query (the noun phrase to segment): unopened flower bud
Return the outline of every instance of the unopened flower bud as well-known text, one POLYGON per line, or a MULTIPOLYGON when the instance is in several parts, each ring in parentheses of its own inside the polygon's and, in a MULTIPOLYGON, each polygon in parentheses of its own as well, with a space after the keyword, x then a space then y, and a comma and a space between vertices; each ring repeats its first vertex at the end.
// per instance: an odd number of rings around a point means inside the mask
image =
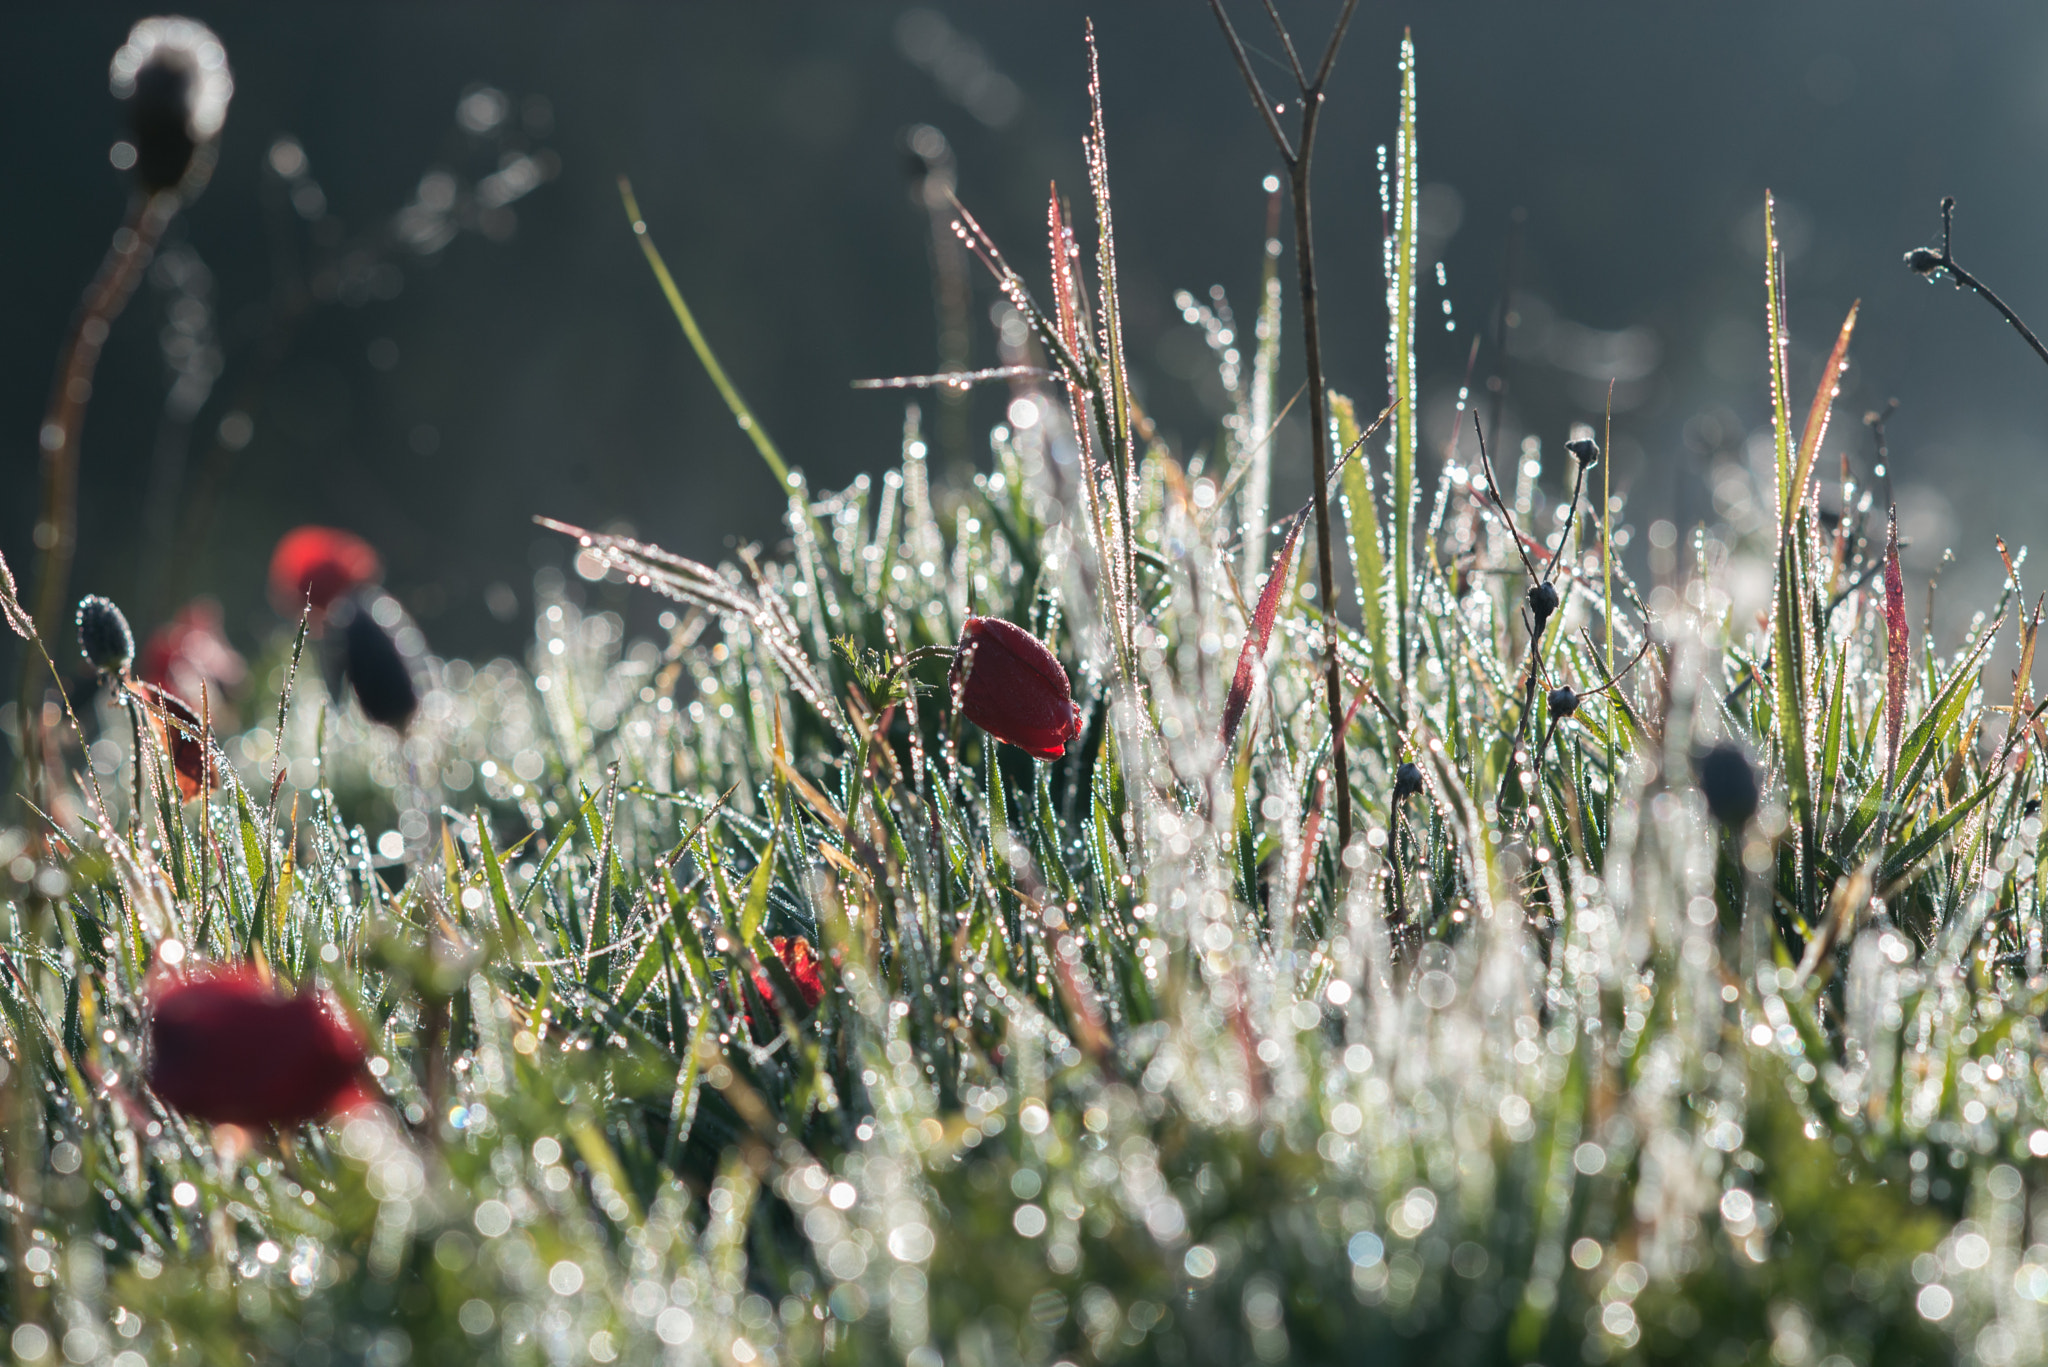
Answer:
POLYGON ((1000 618, 968 617, 949 676, 953 694, 966 718, 991 735, 1042 759, 1057 759, 1081 732, 1080 708, 1072 701, 1069 678, 1052 651, 1023 628, 1000 618))
POLYGON ((1549 619, 1559 607, 1559 594, 1554 584, 1546 580, 1533 584, 1527 593, 1526 600, 1533 619, 1532 634, 1538 637, 1542 635, 1549 619))
POLYGON ((81 654, 103 673, 120 674, 129 667, 135 655, 135 640, 129 624, 116 604, 103 596, 89 595, 79 602, 76 612, 76 626, 81 654))
POLYGON ((1393 800, 1397 805, 1409 797, 1420 793, 1423 788, 1423 778, 1419 766, 1412 762, 1404 762, 1397 769, 1393 795, 1393 800))
POLYGON ((1569 686, 1560 685, 1550 691, 1547 697, 1549 712, 1553 719, 1561 719, 1575 714, 1580 702, 1580 696, 1569 686))
POLYGON ((1695 764, 1699 786, 1713 817, 1731 828, 1740 828, 1755 816, 1760 804, 1759 780, 1752 762, 1737 744, 1725 741, 1714 746, 1698 759, 1695 764))
POLYGON ((1597 465, 1600 455, 1600 449, 1597 441, 1590 437, 1583 437, 1568 441, 1565 445, 1565 450, 1575 458, 1582 469, 1589 469, 1597 465))
POLYGON ((405 618, 396 601, 383 594, 364 593, 345 599, 333 612, 340 634, 340 669, 366 718, 401 732, 419 709, 420 693, 416 673, 418 631, 405 618))
POLYGON ((1923 277, 1931 277, 1943 264, 1942 257, 1931 249, 1920 247, 1907 252, 1904 259, 1910 270, 1923 277))
POLYGON ((179 17, 153 17, 136 24, 110 64, 111 93, 126 103, 134 155, 133 170, 140 188, 150 193, 174 189, 184 181, 199 148, 211 143, 221 130, 234 86, 222 44, 209 28, 195 20, 179 17))

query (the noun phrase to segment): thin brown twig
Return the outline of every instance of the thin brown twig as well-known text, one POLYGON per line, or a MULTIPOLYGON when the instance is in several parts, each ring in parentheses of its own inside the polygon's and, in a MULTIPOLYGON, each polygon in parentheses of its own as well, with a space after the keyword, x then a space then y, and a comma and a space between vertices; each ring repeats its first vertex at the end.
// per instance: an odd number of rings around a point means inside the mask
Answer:
POLYGON ((1309 83, 1307 75, 1301 64, 1289 31, 1280 17, 1272 0, 1262 0, 1264 8, 1281 42, 1298 87, 1306 89, 1309 83))
POLYGON ((1957 264, 1952 255, 1952 219, 1956 200, 1951 195, 1941 201, 1943 227, 1942 246, 1938 254, 1926 248, 1917 248, 1905 255, 1908 267, 1929 280, 1937 273, 1947 273, 1958 288, 1966 287, 1984 298, 2019 334, 2044 362, 2048 362, 2048 348, 2005 302, 1978 279, 1957 264))
MULTIPOLYGON (((1308 392, 1320 596, 1326 610, 1334 610, 1336 595, 1328 494, 1329 446, 1328 398, 1321 357, 1317 288, 1311 226, 1310 170, 1325 86, 1358 2, 1348 0, 1337 18, 1314 78, 1306 79, 1288 29, 1269 0, 1265 11, 1281 35, 1298 87, 1301 113, 1298 143, 1290 141, 1252 68, 1249 56, 1221 0, 1209 3, 1265 124, 1288 169, 1294 210, 1297 269, 1308 392)), ((1349 847, 1352 831, 1351 798, 1344 732, 1346 728, 1335 630, 1325 631, 1325 687, 1331 736, 1331 766, 1337 782, 1338 849, 1349 847)))

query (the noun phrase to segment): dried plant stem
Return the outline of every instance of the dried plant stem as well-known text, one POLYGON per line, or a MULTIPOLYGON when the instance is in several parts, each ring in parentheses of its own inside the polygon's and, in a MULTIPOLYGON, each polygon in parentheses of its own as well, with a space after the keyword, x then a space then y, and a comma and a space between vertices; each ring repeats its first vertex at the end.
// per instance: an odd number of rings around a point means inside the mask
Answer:
POLYGON ((1948 196, 1941 201, 1943 225, 1942 246, 1938 254, 1921 247, 1907 254, 1907 263, 1917 273, 1930 278, 1937 272, 1947 273, 1958 288, 1967 287, 1987 301, 2027 343, 2044 362, 2048 362, 2048 348, 2011 308, 1994 292, 1955 261, 1951 249, 1954 196, 1948 196))
MULTIPOLYGON (((39 552, 30 603, 37 633, 45 642, 54 640, 65 608, 68 577, 75 550, 80 436, 98 361, 112 325, 134 291, 180 201, 175 191, 137 197, 86 293, 79 314, 61 352, 53 389, 39 434, 42 475, 41 505, 33 537, 39 552)), ((38 661, 32 652, 24 657, 19 712, 22 793, 32 795, 39 790, 41 764, 39 734, 42 711, 38 661)))
MULTIPOLYGON (((1327 493, 1329 432, 1328 397, 1320 348, 1318 299, 1311 226, 1311 158, 1327 81, 1358 1, 1348 0, 1337 18, 1323 56, 1311 79, 1302 68, 1289 32, 1270 2, 1265 8, 1285 47, 1296 82, 1301 116, 1298 143, 1290 141, 1252 68, 1246 50, 1220 0, 1209 0, 1211 8, 1288 171, 1294 215, 1296 253, 1308 395, 1313 479, 1313 506, 1318 545, 1319 600, 1325 612, 1334 613, 1336 601, 1332 539, 1327 493)), ((1325 686, 1331 733, 1331 765, 1336 788, 1337 848, 1348 847, 1352 832, 1351 798, 1335 621, 1325 633, 1325 686)))

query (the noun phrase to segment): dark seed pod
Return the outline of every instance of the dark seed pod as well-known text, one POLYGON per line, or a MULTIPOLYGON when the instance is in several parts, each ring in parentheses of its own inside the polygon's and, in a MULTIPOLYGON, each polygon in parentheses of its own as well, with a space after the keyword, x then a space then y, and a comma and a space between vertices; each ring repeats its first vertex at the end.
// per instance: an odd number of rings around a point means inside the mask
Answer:
POLYGON ((1532 634, 1538 637, 1542 635, 1549 619, 1559 607, 1559 596, 1555 585, 1548 581, 1541 581, 1532 586, 1527 593, 1527 601, 1533 620, 1532 634))
POLYGON ((1394 803, 1398 804, 1421 792, 1424 786, 1421 771, 1414 762, 1403 762, 1397 770, 1393 796, 1394 803))
POLYGON ((198 150, 218 137, 234 87, 223 47, 211 30, 193 19, 157 17, 138 22, 112 61, 109 80, 114 94, 126 103, 134 156, 133 172, 142 190, 153 193, 177 188, 185 179, 198 150))
POLYGON ((1759 780, 1752 762, 1738 745, 1724 741, 1711 748, 1695 762, 1698 783, 1712 816, 1730 828, 1739 829, 1755 816, 1760 804, 1759 780))
POLYGON ((1582 469, 1589 469, 1597 465, 1600 455, 1600 449, 1597 442, 1591 436, 1568 441, 1565 445, 1565 450, 1574 457, 1582 469))
POLYGON ((1569 717, 1575 713, 1580 703, 1580 696, 1568 686, 1561 685, 1549 692, 1547 699, 1549 711, 1554 720, 1569 717))
POLYGON ((1922 247, 1913 249, 1905 254, 1904 260, 1911 271, 1923 277, 1931 277, 1943 264, 1941 256, 1930 249, 1922 247))
POLYGON ((133 660, 136 648, 133 633, 124 615, 115 603, 102 596, 90 595, 80 600, 76 612, 76 626, 81 652, 87 660, 104 673, 118 674, 126 671, 133 660))
POLYGON ((403 731, 418 709, 420 698, 415 672, 418 643, 406 637, 417 637, 417 628, 408 623, 395 601, 382 594, 363 594, 345 600, 334 615, 340 630, 340 670, 363 713, 369 720, 403 731), (390 627, 380 622, 379 617, 391 620, 390 627))

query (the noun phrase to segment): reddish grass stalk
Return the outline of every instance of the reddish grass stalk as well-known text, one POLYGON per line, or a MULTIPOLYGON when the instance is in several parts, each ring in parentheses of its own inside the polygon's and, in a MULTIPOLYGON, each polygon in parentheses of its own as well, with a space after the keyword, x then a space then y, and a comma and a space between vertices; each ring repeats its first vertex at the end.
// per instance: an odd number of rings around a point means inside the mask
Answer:
MULTIPOLYGON (((54 641, 66 609, 68 576, 75 551, 80 437, 98 361, 112 326, 131 296, 180 202, 176 190, 138 196, 85 294, 79 314, 61 352, 52 393, 39 434, 43 492, 33 539, 39 552, 30 604, 36 631, 45 643, 54 641)), ((31 651, 24 658, 19 714, 23 793, 32 795, 39 789, 41 697, 39 662, 31 651)))

